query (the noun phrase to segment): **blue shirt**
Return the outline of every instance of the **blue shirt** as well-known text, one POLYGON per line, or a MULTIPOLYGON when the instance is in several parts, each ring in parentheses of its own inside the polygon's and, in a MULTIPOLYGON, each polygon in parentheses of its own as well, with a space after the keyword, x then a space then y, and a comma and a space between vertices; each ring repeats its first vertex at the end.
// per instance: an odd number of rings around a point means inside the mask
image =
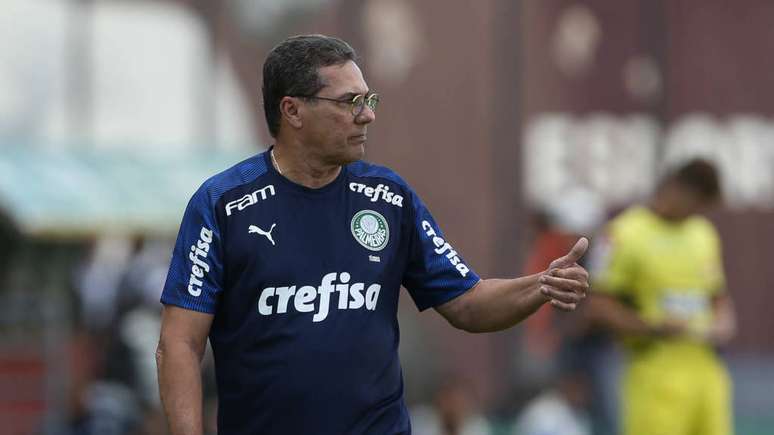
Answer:
POLYGON ((322 188, 312 189, 294 183, 278 174, 271 164, 268 151, 244 161, 206 181, 191 199, 184 215, 161 302, 214 315, 209 337, 214 354, 219 401, 218 418, 219 435, 410 434, 410 426, 403 398, 403 384, 398 354, 399 330, 396 316, 400 286, 406 287, 420 311, 443 304, 473 287, 480 280, 443 236, 429 212, 409 186, 391 170, 359 161, 345 166, 335 180, 322 188))

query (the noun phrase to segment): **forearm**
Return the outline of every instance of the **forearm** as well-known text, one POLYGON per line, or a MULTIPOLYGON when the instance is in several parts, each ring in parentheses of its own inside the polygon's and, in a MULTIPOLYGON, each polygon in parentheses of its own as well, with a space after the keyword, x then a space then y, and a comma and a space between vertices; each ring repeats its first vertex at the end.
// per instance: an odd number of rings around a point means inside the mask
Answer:
POLYGON ((542 305, 550 299, 540 292, 539 274, 511 279, 483 279, 472 289, 449 303, 446 312, 441 311, 454 327, 470 332, 491 332, 506 329, 518 323, 533 313, 542 305))
POLYGON ((169 426, 172 435, 203 435, 201 364, 201 354, 197 352, 188 345, 181 342, 166 344, 162 341, 159 345, 156 355, 160 395, 169 426))
POLYGON ((730 341, 736 334, 737 327, 735 311, 733 302, 729 295, 724 293, 714 298, 712 304, 713 304, 714 320, 707 333, 706 340, 715 345, 723 345, 730 341))
POLYGON ((589 301, 589 310, 592 321, 596 324, 618 335, 629 336, 648 336, 653 335, 654 331, 653 327, 642 319, 636 312, 610 296, 597 294, 592 296, 589 301))
POLYGON ((521 321, 536 311, 543 304, 550 301, 551 305, 561 310, 572 311, 576 309, 577 305, 586 295, 588 288, 588 272, 576 263, 588 248, 588 240, 581 237, 568 254, 551 262, 547 271, 537 274, 511 279, 485 279, 478 282, 472 289, 436 308, 454 327, 470 332, 491 332, 506 329, 521 321))

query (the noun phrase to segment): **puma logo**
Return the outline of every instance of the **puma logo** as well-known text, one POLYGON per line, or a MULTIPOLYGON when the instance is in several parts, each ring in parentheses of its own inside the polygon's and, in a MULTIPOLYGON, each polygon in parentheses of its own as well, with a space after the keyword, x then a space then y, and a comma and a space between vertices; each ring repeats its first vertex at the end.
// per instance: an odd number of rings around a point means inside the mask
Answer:
POLYGON ((252 233, 256 233, 260 235, 266 236, 273 246, 275 246, 276 245, 272 237, 271 233, 275 227, 277 223, 273 223, 271 227, 268 231, 265 231, 258 227, 254 225, 250 225, 248 229, 248 233, 250 234, 252 233))

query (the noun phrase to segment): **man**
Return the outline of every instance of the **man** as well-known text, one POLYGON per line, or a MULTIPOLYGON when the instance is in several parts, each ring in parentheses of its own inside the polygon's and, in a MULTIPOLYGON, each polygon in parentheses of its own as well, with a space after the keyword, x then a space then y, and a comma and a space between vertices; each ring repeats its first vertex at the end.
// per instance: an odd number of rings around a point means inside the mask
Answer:
POLYGON ((608 223, 607 242, 594 245, 607 253, 591 256, 600 266, 593 266, 595 294, 588 307, 591 318, 624 337, 628 356, 623 382, 623 433, 627 435, 728 435, 732 433, 730 409, 730 382, 725 368, 715 354, 713 346, 725 343, 734 334, 735 322, 731 301, 724 289, 720 242, 712 223, 696 214, 719 202, 720 192, 717 170, 707 161, 694 160, 665 175, 648 206, 633 206, 608 223))
POLYGON ((547 302, 560 309, 572 311, 586 294, 588 275, 576 262, 588 247, 584 238, 545 272, 520 278, 481 280, 444 237, 426 207, 404 181, 389 169, 363 162, 368 124, 374 121, 379 98, 365 83, 351 47, 341 40, 320 35, 291 37, 270 51, 263 68, 264 107, 269 130, 276 141, 272 148, 209 179, 194 195, 185 213, 161 301, 165 304, 157 360, 162 401, 173 435, 201 434, 201 386, 199 366, 208 336, 214 352, 219 399, 218 426, 219 434, 332 434, 410 434, 397 349, 399 336, 396 315, 400 285, 405 286, 420 310, 434 308, 454 326, 474 333, 509 328, 547 302))

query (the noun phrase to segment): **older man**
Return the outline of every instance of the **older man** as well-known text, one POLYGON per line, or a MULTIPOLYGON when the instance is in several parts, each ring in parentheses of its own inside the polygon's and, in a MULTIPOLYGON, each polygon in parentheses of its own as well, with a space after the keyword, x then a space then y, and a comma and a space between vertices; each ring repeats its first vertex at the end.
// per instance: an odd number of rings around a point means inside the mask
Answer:
POLYGON ((161 337, 157 353, 161 395, 173 435, 202 434, 200 364, 208 335, 214 352, 219 396, 218 427, 220 434, 410 434, 397 349, 399 338, 396 314, 400 285, 406 286, 419 309, 434 308, 457 328, 473 332, 498 331, 516 324, 546 302, 565 310, 573 310, 587 291, 587 272, 575 263, 588 247, 585 238, 543 273, 514 279, 480 279, 449 242, 415 192, 392 170, 360 161, 364 155, 368 125, 374 121, 379 98, 366 84, 352 48, 345 41, 320 35, 291 37, 270 51, 263 68, 265 117, 276 144, 265 151, 207 180, 194 195, 185 213, 161 301, 165 304, 161 337))

